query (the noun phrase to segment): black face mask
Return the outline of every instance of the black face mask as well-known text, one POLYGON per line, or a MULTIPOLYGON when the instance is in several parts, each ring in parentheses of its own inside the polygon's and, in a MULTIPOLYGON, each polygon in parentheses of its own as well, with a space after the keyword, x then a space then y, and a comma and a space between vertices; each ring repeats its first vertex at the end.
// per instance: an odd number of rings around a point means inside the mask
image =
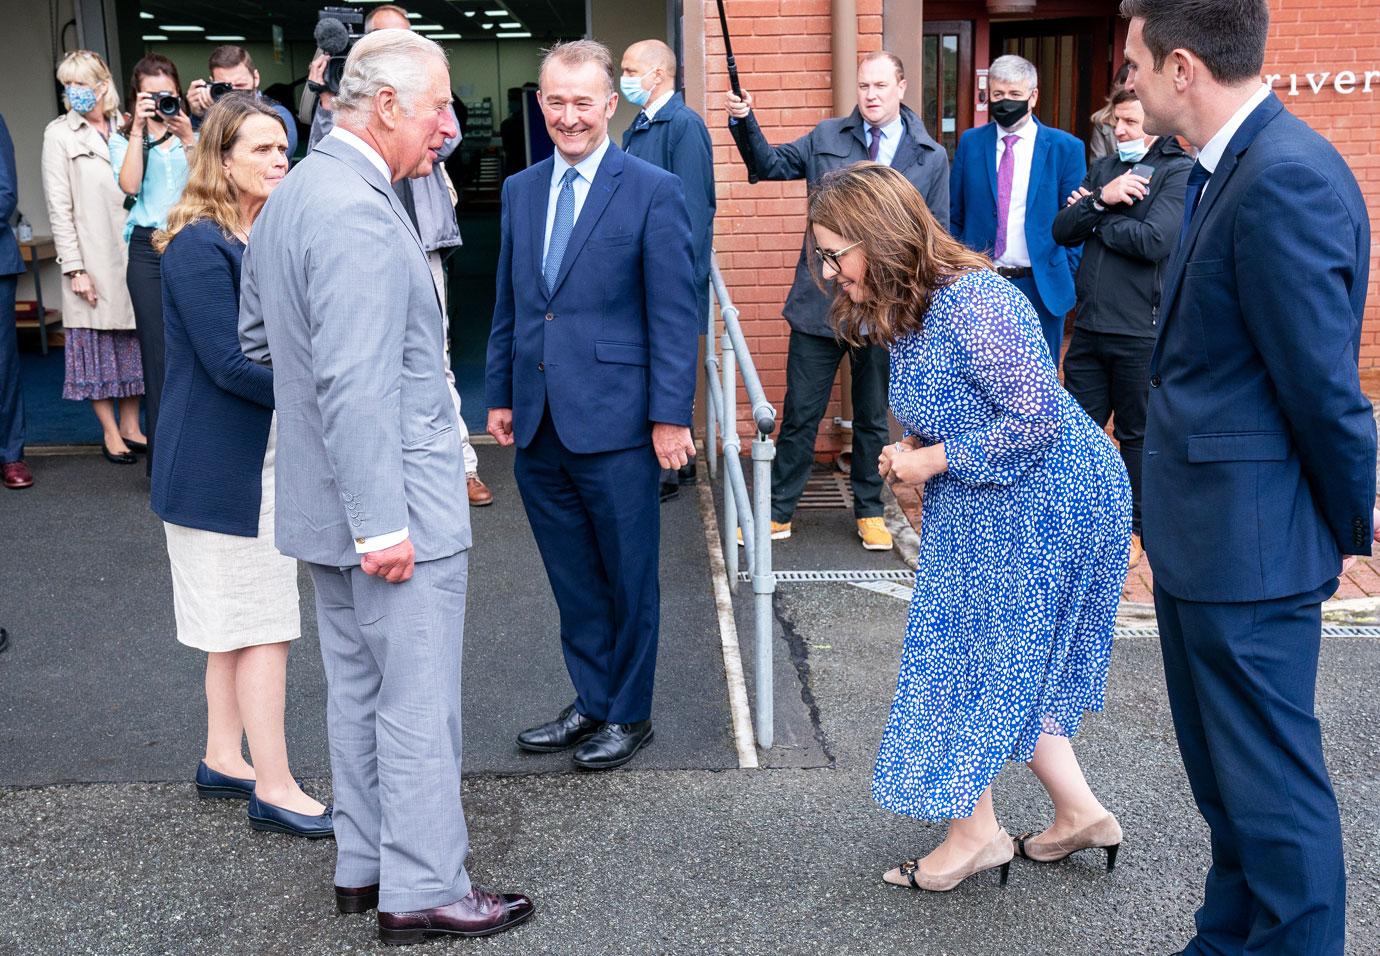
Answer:
POLYGON ((1029 108, 1029 100, 1007 99, 991 102, 989 112, 999 125, 1009 128, 1020 121, 1026 115, 1029 108))

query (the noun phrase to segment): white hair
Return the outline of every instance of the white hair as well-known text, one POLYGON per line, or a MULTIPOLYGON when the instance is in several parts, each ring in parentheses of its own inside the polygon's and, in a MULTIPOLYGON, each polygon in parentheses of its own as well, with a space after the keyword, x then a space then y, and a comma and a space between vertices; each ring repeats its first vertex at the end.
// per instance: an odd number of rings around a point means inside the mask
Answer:
POLYGON ((1038 71, 1034 64, 1022 57, 1014 54, 1007 54, 997 58, 989 65, 989 81, 1013 82, 1025 84, 1032 91, 1038 87, 1039 76, 1038 71))
POLYGON ((405 111, 409 112, 417 97, 425 92, 428 82, 427 60, 431 56, 446 62, 445 52, 436 42, 407 30, 387 29, 367 34, 355 43, 346 61, 336 100, 336 111, 346 117, 355 119, 366 118, 372 113, 374 99, 383 88, 390 87, 395 90, 405 111))

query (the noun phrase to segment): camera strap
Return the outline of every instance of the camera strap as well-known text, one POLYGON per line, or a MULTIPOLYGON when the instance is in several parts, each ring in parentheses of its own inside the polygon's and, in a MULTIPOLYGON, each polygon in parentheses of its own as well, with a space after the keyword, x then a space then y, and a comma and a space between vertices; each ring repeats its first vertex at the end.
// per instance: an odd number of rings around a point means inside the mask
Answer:
MULTIPOLYGON (((172 135, 172 131, 168 130, 157 140, 151 140, 146 133, 142 136, 143 168, 141 179, 141 192, 143 181, 147 178, 149 156, 152 149, 166 142, 172 135)), ((127 195, 124 200, 123 207, 126 212, 130 211, 137 202, 137 196, 127 195)))

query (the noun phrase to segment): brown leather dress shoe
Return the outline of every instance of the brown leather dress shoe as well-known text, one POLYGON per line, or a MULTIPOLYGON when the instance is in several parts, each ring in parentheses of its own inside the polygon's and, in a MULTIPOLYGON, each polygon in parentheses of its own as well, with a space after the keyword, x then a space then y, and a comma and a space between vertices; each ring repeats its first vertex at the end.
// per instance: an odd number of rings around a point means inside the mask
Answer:
POLYGON ((336 901, 338 912, 343 915, 358 914, 377 908, 379 897, 379 884, 375 883, 367 886, 359 887, 343 887, 338 885, 334 887, 336 901))
POLYGON ((6 488, 18 490, 30 487, 34 482, 33 475, 25 462, 21 460, 0 464, 0 480, 6 488))
POLYGON ((378 920, 380 941, 387 945, 409 945, 444 936, 479 937, 501 932, 529 918, 535 911, 534 903, 526 895, 492 892, 475 885, 466 897, 447 905, 417 912, 391 913, 379 911, 378 920))
POLYGON ((492 493, 477 475, 467 475, 467 487, 468 499, 471 506, 485 506, 493 503, 494 498, 492 493))

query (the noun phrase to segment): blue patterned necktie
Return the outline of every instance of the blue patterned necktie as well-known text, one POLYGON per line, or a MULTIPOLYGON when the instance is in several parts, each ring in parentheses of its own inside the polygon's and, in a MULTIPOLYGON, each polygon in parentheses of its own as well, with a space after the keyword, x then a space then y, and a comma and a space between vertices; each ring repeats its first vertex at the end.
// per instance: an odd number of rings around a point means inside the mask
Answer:
POLYGON ((1195 161, 1187 181, 1184 209, 1184 216, 1179 241, 1180 248, 1188 235, 1193 218, 1204 190, 1203 186, 1210 180, 1211 173, 1200 163, 1195 161))
POLYGON ((575 214, 575 197, 572 183, 580 175, 574 167, 567 169, 561 181, 547 254, 544 266, 544 276, 548 292, 554 292, 555 283, 559 274, 564 254, 573 230, 575 214))
POLYGON ((635 133, 650 126, 651 120, 645 112, 639 112, 632 125, 632 132, 635 133))

